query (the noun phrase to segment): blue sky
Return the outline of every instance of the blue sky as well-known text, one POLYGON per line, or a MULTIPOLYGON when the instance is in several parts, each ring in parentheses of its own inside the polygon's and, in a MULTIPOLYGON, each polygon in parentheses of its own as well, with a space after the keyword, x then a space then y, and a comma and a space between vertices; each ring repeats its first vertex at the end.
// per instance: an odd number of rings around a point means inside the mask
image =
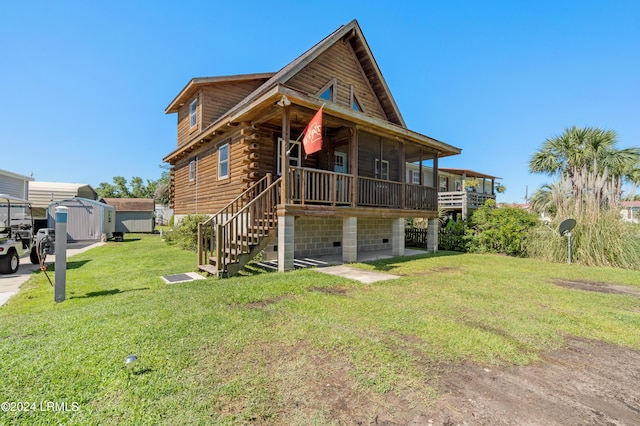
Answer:
POLYGON ((550 178, 528 174, 528 160, 544 141, 571 126, 595 126, 617 130, 620 148, 640 145, 640 1, 464 1, 368 2, 332 1, 313 2, 119 1, 44 1, 20 2, 0 0, 0 169, 33 176, 36 180, 88 183, 95 187, 117 176, 158 179, 162 158, 176 146, 176 115, 165 115, 163 110, 192 77, 277 71, 344 23, 357 19, 409 128, 463 149, 462 155, 440 160, 440 167, 467 168, 501 177, 507 191, 497 201, 523 202, 527 186, 530 194, 550 178))

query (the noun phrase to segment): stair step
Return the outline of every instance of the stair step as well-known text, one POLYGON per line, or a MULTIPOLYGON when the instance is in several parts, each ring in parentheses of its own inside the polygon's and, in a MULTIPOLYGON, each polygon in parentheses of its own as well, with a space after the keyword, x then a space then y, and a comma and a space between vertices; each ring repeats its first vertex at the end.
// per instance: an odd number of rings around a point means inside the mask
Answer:
POLYGON ((199 270, 206 272, 213 275, 217 275, 218 273, 218 271, 215 265, 207 264, 203 264, 205 265, 198 265, 199 270))

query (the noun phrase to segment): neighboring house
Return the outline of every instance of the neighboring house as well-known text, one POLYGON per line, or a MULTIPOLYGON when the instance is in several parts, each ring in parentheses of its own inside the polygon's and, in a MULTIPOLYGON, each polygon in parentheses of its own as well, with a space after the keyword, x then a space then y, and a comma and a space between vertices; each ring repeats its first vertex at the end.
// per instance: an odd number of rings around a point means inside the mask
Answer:
POLYGON ((103 200, 105 203, 115 207, 116 211, 115 216, 115 233, 152 233, 155 228, 155 200, 151 198, 104 198, 103 200))
POLYGON ((0 169, 0 194, 6 194, 16 198, 29 199, 29 185, 33 180, 33 178, 8 171, 0 169))
POLYGON ((29 183, 29 199, 32 203, 34 214, 34 218, 42 220, 47 218, 47 209, 51 203, 77 197, 93 200, 98 200, 98 193, 88 184, 53 182, 46 182, 34 181, 29 183))
POLYGON ((446 211, 455 215, 459 214, 462 218, 466 219, 471 211, 480 207, 489 199, 496 199, 495 191, 496 181, 499 177, 494 176, 465 169, 440 168, 439 172, 438 201, 441 208, 446 211))
POLYGON ((621 201, 621 216, 625 221, 633 223, 640 223, 640 201, 621 201))
MULTIPOLYGON (((498 177, 466 169, 438 168, 439 183, 438 188, 438 203, 442 210, 454 216, 459 216, 466 219, 471 210, 479 208, 488 199, 496 200, 495 189, 498 177)), ((422 167, 422 176, 418 164, 407 164, 406 176, 407 182, 429 186, 433 180, 433 169, 429 167, 422 167)))
POLYGON ((361 251, 385 249, 396 255, 404 254, 405 218, 425 217, 433 223, 428 248, 437 251, 438 159, 459 154, 460 149, 408 129, 356 20, 338 29, 276 73, 241 75, 192 79, 166 108, 166 113, 177 113, 177 147, 163 159, 171 165, 171 198, 176 220, 194 212, 212 216, 200 226, 198 261, 200 269, 216 274, 233 275, 255 254, 264 249, 264 257, 277 257, 279 271, 294 269, 294 257, 340 254, 344 262, 355 262, 361 251), (322 150, 306 156, 297 139, 312 118, 323 107, 322 150), (408 182, 406 169, 414 166, 422 176, 427 166, 431 167, 431 181, 408 182))

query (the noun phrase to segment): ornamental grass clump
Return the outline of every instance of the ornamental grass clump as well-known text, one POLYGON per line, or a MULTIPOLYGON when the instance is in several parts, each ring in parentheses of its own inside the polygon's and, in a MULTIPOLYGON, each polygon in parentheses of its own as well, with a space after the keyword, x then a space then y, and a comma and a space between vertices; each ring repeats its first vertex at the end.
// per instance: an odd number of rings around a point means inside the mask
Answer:
POLYGON ((568 218, 576 219, 577 225, 571 232, 572 262, 593 266, 606 266, 630 269, 640 269, 640 227, 623 221, 620 215, 620 200, 616 182, 607 178, 607 173, 600 174, 584 169, 574 171, 572 184, 568 177, 563 177, 551 187, 552 200, 557 210, 553 222, 546 226, 541 225, 531 232, 527 244, 527 252, 529 256, 549 261, 562 262, 567 260, 568 253, 567 238, 559 235, 557 228, 562 221, 568 218))

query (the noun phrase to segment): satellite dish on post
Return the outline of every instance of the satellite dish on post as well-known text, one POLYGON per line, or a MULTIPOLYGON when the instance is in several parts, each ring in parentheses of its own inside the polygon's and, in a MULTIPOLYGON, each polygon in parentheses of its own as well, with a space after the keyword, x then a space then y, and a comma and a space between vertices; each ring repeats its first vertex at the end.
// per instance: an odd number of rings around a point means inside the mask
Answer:
POLYGON ((574 219, 568 218, 570 219, 566 219, 560 224, 559 228, 559 232, 561 236, 565 236, 576 226, 576 222, 574 219))
POLYGON ((567 218, 561 223, 559 227, 559 232, 561 236, 568 236, 568 254, 567 263, 571 265, 571 231, 576 225, 576 220, 571 218, 567 218))

